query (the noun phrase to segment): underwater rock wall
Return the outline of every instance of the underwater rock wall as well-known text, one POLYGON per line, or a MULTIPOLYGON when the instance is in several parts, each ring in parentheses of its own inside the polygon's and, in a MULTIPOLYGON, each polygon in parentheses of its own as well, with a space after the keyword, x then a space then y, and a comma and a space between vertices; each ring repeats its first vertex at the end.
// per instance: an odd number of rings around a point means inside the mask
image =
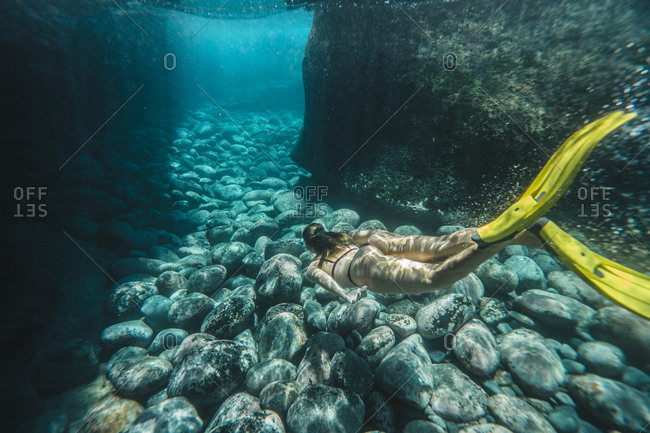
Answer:
MULTIPOLYGON (((496 215, 533 176, 553 152, 569 135, 602 112, 640 102, 623 88, 632 75, 640 79, 648 56, 643 46, 650 38, 648 31, 641 23, 644 6, 639 2, 542 1, 508 2, 504 5, 497 1, 455 2, 330 7, 316 10, 303 64, 306 103, 304 129, 291 158, 312 172, 314 183, 341 185, 343 194, 377 205, 447 223, 461 218, 470 223, 475 222, 472 209, 496 215)), ((593 170, 620 182, 628 182, 611 169, 611 162, 635 157, 626 153, 601 162, 588 161, 593 170)))

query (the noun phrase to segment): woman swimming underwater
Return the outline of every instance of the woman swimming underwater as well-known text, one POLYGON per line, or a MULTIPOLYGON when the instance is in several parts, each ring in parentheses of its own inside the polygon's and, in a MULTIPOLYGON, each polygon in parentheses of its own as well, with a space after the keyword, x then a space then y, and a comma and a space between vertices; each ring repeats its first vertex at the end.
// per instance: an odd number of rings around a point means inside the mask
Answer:
POLYGON ((564 193, 593 149, 603 137, 636 116, 617 111, 590 123, 570 137, 553 155, 521 198, 493 221, 479 228, 466 228, 445 236, 403 236, 383 230, 359 230, 347 233, 327 232, 321 224, 310 224, 302 231, 306 248, 317 255, 308 267, 307 278, 352 303, 363 297, 367 289, 380 293, 423 293, 447 288, 470 273, 479 265, 492 257, 508 245, 518 244, 551 250, 570 268, 591 285, 625 307, 650 319, 650 277, 618 264, 595 253, 560 229, 557 225, 542 216, 564 193), (350 291, 344 289, 353 287, 357 288, 350 291))

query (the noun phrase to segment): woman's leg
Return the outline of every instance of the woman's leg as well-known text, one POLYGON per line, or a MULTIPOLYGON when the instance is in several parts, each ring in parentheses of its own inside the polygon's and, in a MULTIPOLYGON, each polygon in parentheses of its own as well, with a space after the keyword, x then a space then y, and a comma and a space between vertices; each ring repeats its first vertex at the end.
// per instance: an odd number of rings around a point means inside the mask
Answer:
POLYGON ((361 248, 355 256, 350 269, 351 277, 358 285, 367 285, 371 290, 382 293, 423 293, 447 288, 468 275, 484 262, 488 260, 504 248, 513 244, 542 248, 545 244, 536 236, 527 230, 523 230, 511 239, 481 247, 471 239, 474 229, 467 228, 448 235, 436 237, 430 236, 402 236, 386 231, 378 231, 368 238, 369 246, 361 248))
POLYGON ((494 255, 509 243, 505 245, 498 245, 485 248, 480 248, 475 244, 451 256, 439 263, 426 263, 405 258, 385 254, 377 248, 370 246, 362 248, 355 256, 350 266, 350 274, 354 282, 359 285, 367 285, 369 289, 381 293, 423 293, 447 288, 469 274, 479 265, 494 255))
POLYGON ((373 233, 368 239, 369 244, 379 249, 383 254, 388 255, 405 258, 421 262, 440 262, 476 244, 471 238, 471 236, 475 229, 467 228, 445 236, 431 236, 417 235, 405 236, 382 230, 373 233))

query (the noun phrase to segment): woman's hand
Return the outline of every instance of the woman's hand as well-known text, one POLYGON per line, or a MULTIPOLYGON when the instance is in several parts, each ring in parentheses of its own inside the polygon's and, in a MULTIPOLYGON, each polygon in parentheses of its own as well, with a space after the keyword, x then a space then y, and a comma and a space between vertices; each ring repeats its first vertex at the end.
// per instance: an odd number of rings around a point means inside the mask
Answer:
POLYGON ((352 290, 347 293, 347 299, 350 303, 354 303, 361 299, 366 297, 367 295, 367 291, 368 287, 367 286, 363 286, 363 287, 352 290))

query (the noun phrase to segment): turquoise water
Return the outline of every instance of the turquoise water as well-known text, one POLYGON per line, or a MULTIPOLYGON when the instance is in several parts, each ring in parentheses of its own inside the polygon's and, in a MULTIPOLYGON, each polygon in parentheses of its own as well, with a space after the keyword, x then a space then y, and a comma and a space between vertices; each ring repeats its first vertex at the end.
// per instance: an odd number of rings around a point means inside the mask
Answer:
MULTIPOLYGON (((650 263, 649 136, 648 9, 644 3, 588 2, 376 2, 294 5, 278 2, 92 2, 82 8, 72 2, 29 1, 6 4, 2 19, 3 126, 6 248, 2 344, 7 432, 463 432, 642 432, 650 428, 650 323, 581 279, 553 249, 513 244, 474 264, 455 282, 418 293, 402 289, 415 269, 436 269, 438 257, 401 262, 402 272, 373 274, 361 299, 351 303, 306 275, 315 255, 307 249, 302 229, 317 221, 328 231, 388 230, 402 236, 444 236, 491 221, 516 200, 563 141, 580 128, 619 108, 638 115, 599 143, 547 216, 592 250, 647 275, 650 263), (385 279, 399 282, 391 294, 381 288, 385 279)), ((379 251, 377 237, 357 240, 362 251, 379 251)), ((643 300, 650 283, 637 275, 643 300)), ((618 281, 615 288, 631 294, 628 283, 618 281)))

